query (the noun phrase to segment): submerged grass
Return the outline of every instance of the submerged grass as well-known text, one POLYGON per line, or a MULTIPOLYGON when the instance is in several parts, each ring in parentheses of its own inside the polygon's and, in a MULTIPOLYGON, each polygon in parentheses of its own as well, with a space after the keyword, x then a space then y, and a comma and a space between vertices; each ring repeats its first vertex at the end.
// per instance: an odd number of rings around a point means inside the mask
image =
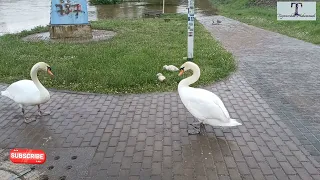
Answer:
POLYGON ((316 44, 320 44, 320 2, 317 2, 317 11, 316 13, 317 17, 317 21, 277 21, 277 10, 276 1, 260 0, 211 0, 214 6, 218 8, 220 14, 230 18, 238 20, 245 23, 283 34, 292 37, 309 42, 316 44))
MULTIPOLYGON (((184 63, 183 56, 186 56, 187 46, 187 21, 185 15, 167 15, 166 18, 172 18, 170 22, 165 22, 162 18, 154 19, 141 19, 127 20, 123 19, 107 20, 92 22, 93 29, 102 29, 113 30, 118 33, 114 38, 108 41, 85 43, 87 44, 77 44, 38 42, 24 42, 20 38, 36 32, 42 32, 47 31, 47 27, 39 27, 29 31, 24 31, 18 34, 8 35, 0 37, 0 82, 9 83, 23 79, 30 79, 30 70, 33 65, 38 62, 43 61, 52 66, 52 71, 56 76, 52 79, 42 73, 38 76, 43 85, 49 88, 87 92, 106 93, 132 93, 159 92, 176 90, 178 84, 181 79, 187 76, 179 77, 177 72, 169 72, 162 69, 165 64, 169 65, 172 64, 179 67, 184 63), (162 83, 157 80, 156 74, 160 72, 166 77, 166 82, 162 83)), ((199 81, 195 85, 205 85, 224 78, 237 68, 235 61, 230 53, 223 49, 219 43, 213 39, 203 26, 196 22, 195 29, 195 42, 194 57, 201 70, 201 76, 199 81)))

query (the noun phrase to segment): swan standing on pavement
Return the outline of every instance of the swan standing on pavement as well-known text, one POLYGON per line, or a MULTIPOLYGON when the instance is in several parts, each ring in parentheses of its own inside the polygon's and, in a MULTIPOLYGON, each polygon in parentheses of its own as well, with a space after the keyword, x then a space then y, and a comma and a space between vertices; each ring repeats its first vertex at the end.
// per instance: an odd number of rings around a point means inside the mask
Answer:
POLYGON ((186 62, 181 66, 179 76, 180 76, 186 71, 191 70, 193 71, 193 75, 180 81, 178 88, 178 92, 182 102, 187 109, 194 117, 198 119, 198 122, 192 124, 195 131, 188 130, 188 134, 196 134, 200 133, 200 130, 201 124, 207 124, 213 126, 220 126, 229 127, 243 125, 236 120, 231 118, 227 110, 222 101, 218 96, 211 92, 204 89, 189 87, 189 85, 193 84, 199 79, 200 75, 200 68, 195 63, 191 62, 186 62), (197 129, 195 125, 200 125, 197 129))
POLYGON ((40 116, 43 115, 48 115, 51 113, 43 113, 40 109, 40 104, 47 103, 50 99, 50 95, 48 91, 40 82, 37 76, 37 71, 41 70, 45 71, 52 76, 54 75, 51 71, 51 67, 47 64, 43 62, 37 62, 32 68, 30 74, 32 80, 21 80, 13 83, 6 89, 7 90, 1 91, 1 95, 9 98, 18 103, 22 110, 23 115, 25 123, 29 123, 33 121, 35 121, 35 119, 27 120, 29 119, 25 117, 25 111, 24 107, 27 106, 33 106, 37 105, 38 107, 38 112, 40 116))

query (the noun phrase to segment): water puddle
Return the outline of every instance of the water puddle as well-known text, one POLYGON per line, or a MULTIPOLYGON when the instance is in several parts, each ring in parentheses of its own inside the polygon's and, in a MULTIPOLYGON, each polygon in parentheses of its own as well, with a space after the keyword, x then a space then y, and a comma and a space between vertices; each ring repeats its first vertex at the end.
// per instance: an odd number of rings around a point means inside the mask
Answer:
MULTIPOLYGON (((0 35, 8 33, 14 33, 19 32, 23 30, 29 30, 37 26, 44 26, 49 24, 50 20, 50 8, 51 0, 35 0, 31 1, 27 0, 0 0, 0 35)), ((143 16, 145 12, 152 11, 162 11, 162 0, 161 2, 153 0, 147 0, 144 2, 128 2, 120 4, 114 5, 108 5, 88 6, 88 11, 89 21, 93 21, 101 19, 120 18, 139 18, 143 16)), ((165 13, 187 13, 187 0, 182 1, 176 0, 167 0, 165 7, 165 13)), ((213 15, 216 11, 208 0, 203 1, 195 1, 196 11, 197 14, 208 15, 213 15)))

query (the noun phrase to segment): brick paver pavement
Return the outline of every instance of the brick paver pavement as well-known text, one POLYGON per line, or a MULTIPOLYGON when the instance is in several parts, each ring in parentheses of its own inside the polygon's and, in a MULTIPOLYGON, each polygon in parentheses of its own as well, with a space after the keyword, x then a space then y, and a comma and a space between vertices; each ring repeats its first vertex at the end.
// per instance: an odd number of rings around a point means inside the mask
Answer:
POLYGON ((320 77, 319 71, 320 67, 319 59, 320 55, 320 46, 309 43, 272 32, 264 30, 229 19, 217 16, 224 21, 223 25, 211 25, 211 17, 202 17, 198 18, 214 36, 218 38, 222 43, 239 61, 239 70, 253 88, 257 90, 259 93, 277 113, 281 119, 294 133, 307 150, 320 162, 320 84, 318 80, 320 77))
MULTIPOLYGON (((291 87, 297 87, 290 84, 296 76, 292 75, 296 70, 287 67, 286 71, 277 71, 276 75, 272 74, 270 66, 280 68, 281 61, 294 61, 293 55, 278 52, 279 48, 288 48, 288 46, 280 46, 284 41, 293 44, 298 41, 290 38, 240 24, 235 27, 236 22, 224 18, 221 26, 211 26, 211 18, 199 17, 199 19, 228 49, 232 51, 240 62, 239 71, 226 80, 215 84, 207 88, 221 97, 233 118, 239 119, 244 125, 231 128, 223 128, 206 126, 200 135, 187 135, 188 126, 194 119, 187 111, 181 102, 177 92, 129 95, 121 96, 52 91, 52 100, 41 108, 52 112, 51 116, 43 117, 29 125, 25 124, 21 118, 21 112, 18 106, 8 99, 0 96, 0 148, 12 148, 16 147, 41 148, 51 153, 53 157, 68 157, 68 153, 63 153, 64 149, 69 152, 71 158, 75 154, 82 156, 87 152, 87 157, 93 157, 91 162, 83 168, 81 177, 74 178, 76 168, 71 168, 65 175, 66 179, 119 179, 169 180, 190 179, 208 180, 219 179, 276 179, 280 180, 291 179, 320 179, 320 164, 316 161, 318 150, 311 151, 309 147, 318 143, 316 131, 310 131, 316 137, 308 145, 302 138, 302 133, 308 138, 307 126, 297 127, 299 131, 293 127, 297 121, 303 123, 308 120, 300 121, 292 118, 287 120, 291 115, 297 118, 304 113, 295 108, 297 101, 288 101, 284 104, 283 99, 275 100, 282 97, 282 93, 292 94, 292 91, 285 92, 291 87), (240 37, 236 35, 232 44, 230 34, 237 33, 237 29, 242 30, 241 35, 248 37, 243 41, 236 41, 240 37), (279 78, 287 75, 284 88, 277 88, 281 79, 275 80, 277 74, 279 78), (251 42, 258 39, 261 44, 249 46, 246 42, 251 42), (265 46, 269 51, 254 51, 254 48, 265 46), (276 92, 272 97, 265 96, 267 91, 271 93, 276 92), (269 74, 261 74, 257 76, 264 68, 269 74), (269 83, 264 86, 254 82, 269 83), (273 60, 279 54, 282 59, 273 60)), ((59 164, 59 160, 50 159, 46 164, 35 168, 43 175, 47 174, 52 179, 61 177, 63 172, 52 175, 49 171, 54 172, 56 168, 43 169, 54 163, 54 167, 64 166, 59 164)), ((319 48, 299 41, 294 47, 302 53, 309 51, 303 62, 312 61, 312 57, 319 48)), ((311 89, 314 85, 305 87, 309 92, 302 90, 301 94, 310 93, 312 98, 316 95, 317 89, 311 89)), ((308 66, 310 74, 318 72, 313 70, 318 65, 308 66)), ((27 115, 36 115, 36 108, 29 110, 27 115)), ((74 167, 78 165, 68 159, 66 161, 74 167)), ((308 103, 304 101, 299 107, 307 107, 308 103)), ((0 90, 4 89, 6 85, 0 85, 0 90)), ((296 61, 289 64, 295 65, 296 61)), ((307 81, 301 83, 313 83, 307 81)))

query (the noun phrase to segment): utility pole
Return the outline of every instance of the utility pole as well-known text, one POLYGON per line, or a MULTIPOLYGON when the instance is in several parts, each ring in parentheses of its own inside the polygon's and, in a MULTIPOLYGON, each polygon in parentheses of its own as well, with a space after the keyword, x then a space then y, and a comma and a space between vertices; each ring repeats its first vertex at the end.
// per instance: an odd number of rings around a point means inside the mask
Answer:
POLYGON ((164 14, 165 6, 165 0, 163 0, 163 9, 162 13, 164 14))
POLYGON ((194 9, 195 11, 194 4, 194 0, 188 0, 188 51, 187 60, 189 61, 193 61, 193 57, 194 41, 194 9))

